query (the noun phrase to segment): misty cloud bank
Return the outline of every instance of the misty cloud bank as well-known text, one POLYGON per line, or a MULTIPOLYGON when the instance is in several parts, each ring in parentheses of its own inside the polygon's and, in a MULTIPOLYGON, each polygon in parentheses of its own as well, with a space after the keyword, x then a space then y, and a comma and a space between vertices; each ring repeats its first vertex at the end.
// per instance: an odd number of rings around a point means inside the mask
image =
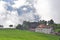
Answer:
POLYGON ((22 24, 24 20, 25 21, 29 21, 32 22, 36 21, 36 22, 40 20, 38 19, 40 19, 38 14, 36 12, 36 8, 35 10, 34 3, 30 0, 31 1, 23 0, 0 0, 0 9, 1 7, 0 12, 0 23, 1 25, 5 25, 6 27, 11 24, 15 25, 16 26, 18 24, 22 24))
POLYGON ((47 21, 51 19, 52 19, 56 22, 54 23, 60 23, 60 0, 38 0, 36 8, 37 8, 37 11, 38 13, 41 17, 41 19, 47 20, 47 21))
POLYGON ((39 19, 43 20, 47 20, 47 21, 51 19, 53 19, 56 23, 60 23, 60 16, 59 18, 60 14, 60 0, 0 0, 0 24, 2 24, 6 26, 12 24, 14 25, 18 24, 22 24, 24 20, 25 21, 30 21, 31 22, 35 21, 39 21, 39 19))

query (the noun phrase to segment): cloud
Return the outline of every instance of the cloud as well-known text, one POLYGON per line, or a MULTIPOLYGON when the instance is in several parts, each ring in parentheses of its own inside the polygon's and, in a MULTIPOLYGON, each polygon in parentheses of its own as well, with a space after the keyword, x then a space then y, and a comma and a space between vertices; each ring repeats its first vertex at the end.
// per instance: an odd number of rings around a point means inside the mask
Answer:
POLYGON ((36 8, 38 13, 41 17, 41 19, 47 20, 47 21, 51 19, 53 19, 56 23, 60 23, 59 19, 60 21, 60 16, 59 18, 60 14, 60 0, 38 0, 37 3, 37 4, 36 8))
POLYGON ((6 16, 5 15, 6 11, 8 11, 4 8, 6 4, 6 3, 2 1, 0 1, 0 24, 4 24, 2 23, 6 20, 4 20, 6 16))
POLYGON ((1 0, 8 3, 12 5, 16 4, 13 2, 18 0, 1 0))
POLYGON ((14 10, 14 8, 10 5, 6 5, 5 8, 6 10, 10 11, 10 12, 14 10))
POLYGON ((31 13, 29 12, 34 13, 35 13, 36 9, 35 11, 35 8, 28 5, 24 5, 22 6, 18 9, 17 10, 17 11, 19 15, 24 14, 31 13))
POLYGON ((50 12, 51 8, 50 10, 51 6, 49 0, 38 0, 37 3, 37 4, 36 8, 38 13, 41 17, 42 20, 50 20, 52 18, 50 12))
MULTIPOLYGON (((18 24, 22 24, 24 20, 25 21, 30 21, 31 22, 40 20, 40 17, 43 21, 43 19, 49 21, 47 20, 53 19, 56 23, 60 23, 60 16, 59 18, 60 14, 60 4, 59 0, 38 0, 37 3, 38 4, 34 4, 34 2, 31 4, 29 4, 29 1, 25 0, 15 0, 17 1, 13 0, 15 1, 11 0, 7 1, 9 0, 5 1, 2 1, 2 0, 0 2, 0 24, 4 24, 6 27, 7 23, 8 25, 13 24, 14 25, 18 24), (13 3, 15 4, 10 4, 13 3), (32 5, 33 3, 34 5, 32 5), (3 11, 2 12, 2 10, 3 10, 3 11), (37 17, 37 15, 38 15, 38 16, 37 17)), ((30 2, 31 2, 31 1, 30 0, 30 2)))
POLYGON ((18 22, 18 16, 16 11, 9 12, 11 11, 6 10, 6 5, 8 5, 6 2, 2 1, 0 1, 0 25, 5 25, 6 28, 8 24, 9 25, 11 24, 16 25, 18 22))
POLYGON ((51 0, 51 8, 52 6, 51 13, 52 15, 54 20, 55 20, 56 23, 60 23, 60 0, 51 0))
POLYGON ((4 8, 7 3, 2 1, 0 1, 0 13, 5 12, 6 12, 6 9, 4 8), (3 10, 3 11, 2 12, 2 10, 3 10))
POLYGON ((20 0, 13 2, 16 4, 12 5, 12 7, 17 8, 18 8, 25 4, 26 0, 20 0))
POLYGON ((0 1, 0 9, 1 7, 0 12, 0 22, 1 20, 0 24, 2 24, 6 27, 8 27, 8 25, 13 24, 15 26, 18 24, 22 24, 24 20, 25 21, 31 21, 29 22, 37 21, 39 18, 40 17, 36 15, 39 15, 35 12, 36 10, 33 6, 29 4, 24 4, 27 3, 23 0, 12 1, 12 0, 9 1, 7 0, 2 1, 4 0, 0 1), (13 2, 14 4, 13 5, 9 3, 13 2), (3 10, 3 11, 2 12, 2 10, 3 10))
POLYGON ((20 20, 23 24, 23 21, 35 22, 38 22, 40 19, 39 15, 36 15, 32 13, 27 13, 29 14, 23 14, 20 16, 20 20))

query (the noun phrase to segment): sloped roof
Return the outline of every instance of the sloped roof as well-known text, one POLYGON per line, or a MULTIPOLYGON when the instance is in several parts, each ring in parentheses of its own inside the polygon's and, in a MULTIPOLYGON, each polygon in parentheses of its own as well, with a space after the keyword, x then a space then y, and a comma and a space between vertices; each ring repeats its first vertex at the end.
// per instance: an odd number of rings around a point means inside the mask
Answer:
POLYGON ((39 24, 37 28, 50 28, 50 26, 44 24, 40 24, 40 26, 39 24))

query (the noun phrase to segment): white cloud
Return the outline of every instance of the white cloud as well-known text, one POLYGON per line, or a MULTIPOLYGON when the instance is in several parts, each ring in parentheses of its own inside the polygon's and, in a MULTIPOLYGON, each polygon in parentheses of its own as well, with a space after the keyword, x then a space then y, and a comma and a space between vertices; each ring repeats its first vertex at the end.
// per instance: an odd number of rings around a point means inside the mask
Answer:
POLYGON ((19 0, 15 1, 15 3, 16 4, 12 5, 12 7, 17 8, 18 8, 25 4, 26 0, 19 0))
POLYGON ((37 5, 37 11, 40 16, 41 14, 41 19, 48 20, 52 19, 50 12, 51 8, 50 10, 51 6, 48 0, 38 0, 37 5))
MULTIPOLYGON (((9 24, 13 24, 13 25, 19 24, 19 23, 22 24, 24 20, 25 21, 26 20, 26 21, 30 21, 33 22, 34 21, 34 16, 35 14, 38 15, 39 14, 41 16, 41 19, 44 19, 44 20, 49 20, 53 18, 55 22, 60 22, 59 20, 60 20, 60 17, 59 17, 60 15, 59 15, 59 12, 58 15, 56 15, 57 14, 57 12, 53 12, 54 10, 52 10, 52 5, 53 3, 51 4, 51 1, 48 0, 38 0, 37 4, 34 6, 37 10, 36 11, 38 12, 34 14, 34 13, 26 13, 19 16, 18 15, 17 11, 15 10, 11 12, 10 12, 4 8, 6 4, 10 5, 10 6, 12 6, 13 8, 18 8, 24 5, 27 5, 25 4, 26 2, 25 2, 26 0, 24 1, 24 0, 18 0, 18 1, 15 1, 15 4, 14 5, 11 5, 7 3, 6 2, 0 1, 0 24, 4 24, 6 26, 8 24, 9 25, 9 24), (54 13, 52 14, 52 13, 54 13), (3 11, 2 11, 3 10, 3 11), (51 10, 52 10, 52 11, 51 10), (56 19, 56 20, 55 20, 56 19)), ((57 5, 57 4, 56 4, 57 5)), ((54 8, 55 9, 55 8, 54 8)), ((25 10, 25 9, 24 9, 25 10)))
POLYGON ((5 12, 6 12, 6 9, 4 8, 7 3, 6 2, 0 1, 0 13, 5 12))
POLYGON ((41 19, 48 20, 53 19, 56 23, 60 23, 59 19, 60 21, 60 16, 59 18, 60 14, 60 0, 38 0, 36 8, 39 15, 41 15, 41 19))
POLYGON ((4 24, 3 23, 5 20, 4 21, 5 17, 6 9, 4 8, 6 4, 5 2, 1 1, 0 2, 0 24, 4 24))
POLYGON ((14 25, 15 26, 20 22, 18 16, 17 12, 15 11, 12 12, 7 14, 5 24, 4 22, 5 27, 6 27, 10 28, 7 26, 11 25, 14 25))
MULTIPOLYGON (((13 8, 18 8, 22 6, 23 4, 24 6, 25 1, 23 0, 17 0, 19 1, 15 1, 15 5, 11 5, 3 1, 0 1, 0 9, 1 7, 0 12, 0 24, 2 24, 6 27, 3 28, 10 28, 8 26, 12 24, 15 26, 18 24, 22 24, 24 20, 25 21, 28 21, 33 22, 34 20, 34 13, 30 12, 32 13, 28 12, 30 13, 25 13, 21 15, 18 15, 18 14, 17 10, 9 11, 5 9, 5 6, 8 5, 13 6, 13 8), (2 12, 2 10, 3 10, 3 11, 2 12)), ((25 5, 26 5, 26 4, 25 3, 25 5)), ((24 8, 24 10, 25 10, 25 9, 24 8)))
POLYGON ((19 20, 18 15, 16 11, 9 12, 9 11, 5 9, 5 6, 9 3, 3 2, 5 1, 0 1, 0 25, 4 25, 6 29, 8 25, 9 26, 11 24, 13 24, 15 26, 18 24, 19 20))

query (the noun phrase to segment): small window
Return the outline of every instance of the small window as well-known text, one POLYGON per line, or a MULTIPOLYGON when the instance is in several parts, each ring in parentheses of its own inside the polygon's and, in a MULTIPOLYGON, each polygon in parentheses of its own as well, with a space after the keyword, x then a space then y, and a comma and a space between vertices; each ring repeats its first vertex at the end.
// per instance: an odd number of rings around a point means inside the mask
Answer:
POLYGON ((9 25, 9 27, 13 27, 13 25, 9 25))

